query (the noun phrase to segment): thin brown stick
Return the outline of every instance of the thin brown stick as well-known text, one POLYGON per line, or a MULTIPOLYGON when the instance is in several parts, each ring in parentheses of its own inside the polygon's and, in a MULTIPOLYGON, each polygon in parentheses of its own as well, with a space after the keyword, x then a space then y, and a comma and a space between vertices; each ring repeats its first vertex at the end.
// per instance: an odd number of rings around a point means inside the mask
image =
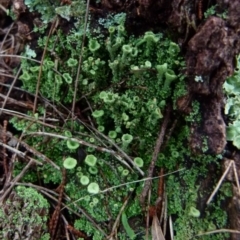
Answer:
POLYGON ((4 108, 8 100, 8 98, 16 82, 21 71, 21 67, 20 67, 17 72, 15 77, 14 78, 14 79, 9 89, 7 94, 4 99, 4 101, 2 105, 2 108, 0 110, 0 115, 1 115, 4 108))
POLYGON ((62 181, 60 185, 59 190, 58 202, 54 212, 52 216, 49 224, 49 228, 51 239, 52 240, 56 239, 55 236, 57 232, 57 227, 59 220, 61 210, 61 206, 63 197, 64 189, 66 182, 66 169, 63 169, 62 172, 62 181))
POLYGON ((0 9, 2 9, 7 15, 9 10, 5 8, 1 3, 0 5, 0 9))
POLYGON ((105 135, 102 133, 98 131, 97 131, 98 130, 94 128, 90 128, 95 131, 102 137, 105 139, 119 151, 122 155, 123 156, 137 169, 142 176, 144 176, 144 173, 135 163, 120 147, 113 141, 105 135))
MULTIPOLYGON (((6 153, 6 149, 7 148, 3 147, 3 159, 4 171, 5 177, 6 177, 8 173, 7 158, 6 153)), ((7 140, 7 134, 6 136, 7 128, 7 124, 8 124, 7 120, 4 120, 3 128, 2 135, 3 133, 2 140, 3 138, 3 142, 6 146, 7 140)))
POLYGON ((174 131, 178 121, 178 118, 176 118, 169 129, 169 130, 165 138, 165 141, 163 147, 162 145, 162 149, 165 148, 169 140, 173 133, 173 131, 174 131))
MULTIPOLYGON (((47 157, 46 156, 35 149, 31 147, 26 143, 22 141, 23 133, 25 132, 23 132, 20 137, 20 138, 13 137, 10 133, 9 138, 11 138, 10 143, 11 141, 12 146, 14 146, 17 148, 13 148, 7 145, 6 145, 8 149, 15 153, 16 154, 24 158, 25 156, 25 152, 24 155, 18 150, 16 149, 20 146, 18 145, 21 145, 27 149, 28 151, 32 153, 36 156, 40 158, 44 161, 48 162, 50 164, 55 168, 58 170, 60 170, 59 166, 58 166, 52 161, 47 157)), ((25 130, 25 131, 33 124, 38 121, 36 119, 32 119, 34 120, 29 124, 25 130)), ((1 146, 1 142, 0 144, 1 146)))
POLYGON ((197 11, 198 9, 198 19, 201 20, 202 20, 203 16, 203 5, 202 7, 203 3, 202 5, 202 0, 198 0, 197 9, 198 7, 197 11))
MULTIPOLYGON (((66 240, 70 240, 71 239, 69 233, 68 229, 67 228, 67 227, 69 224, 67 220, 62 213, 61 218, 64 223, 66 238, 66 240)), ((72 240, 76 240, 75 236, 71 233, 72 239, 72 240)))
POLYGON ((117 227, 119 224, 121 216, 126 207, 131 195, 131 193, 130 193, 124 202, 121 208, 115 221, 112 227, 112 229, 111 233, 108 237, 107 239, 111 240, 114 239, 116 239, 112 237, 116 234, 117 230, 117 227))
MULTIPOLYGON (((65 229, 65 232, 66 240, 70 240, 70 238, 68 230, 66 225, 64 225, 65 229)), ((75 237, 73 235, 73 239, 75 240, 75 237)))
MULTIPOLYGON (((149 231, 150 217, 149 211, 147 211, 146 222, 146 240, 149 240, 149 231)), ((148 206, 150 206, 151 196, 151 188, 148 192, 148 206)))
POLYGON ((233 162, 233 170, 236 183, 238 189, 238 193, 240 196, 240 190, 239 179, 238 181, 239 177, 237 171, 235 162, 233 162))
POLYGON ((68 230, 73 233, 73 234, 79 238, 89 239, 88 238, 83 232, 82 232, 76 229, 72 226, 70 225, 68 225, 66 226, 67 230, 68 230))
POLYGON ((163 226, 163 232, 164 236, 166 236, 167 222, 167 196, 166 191, 164 195, 163 208, 164 212, 163 217, 164 217, 163 226))
POLYGON ((240 187, 238 179, 238 175, 236 169, 235 163, 234 160, 231 160, 228 166, 221 177, 216 186, 214 190, 209 198, 207 202, 207 205, 210 204, 210 203, 215 195, 219 189, 222 183, 229 171, 232 166, 234 175, 238 190, 238 191, 240 195, 240 187))
POLYGON ((0 146, 4 146, 2 147, 6 148, 12 152, 23 158, 27 157, 26 156, 26 154, 16 149, 11 147, 6 144, 0 142, 0 146))
POLYGON ((21 174, 20 172, 11 183, 11 185, 6 189, 4 193, 1 197, 0 200, 0 204, 2 204, 5 198, 10 192, 15 185, 15 183, 19 181, 23 176, 30 166, 35 162, 37 162, 33 160, 35 159, 30 159, 30 160, 26 166, 25 166, 21 172, 21 174))
MULTIPOLYGON (((69 211, 73 213, 80 218, 82 217, 81 213, 82 214, 86 217, 86 219, 92 223, 94 227, 100 231, 104 236, 108 236, 107 235, 95 221, 88 215, 86 211, 81 208, 74 202, 72 202, 71 198, 64 194, 64 200, 70 202, 70 204, 74 204, 74 207, 78 209, 78 212, 74 211, 72 208, 67 205, 61 202, 62 208, 61 210, 65 209, 65 208, 69 210, 69 211)), ((18 185, 29 186, 35 188, 41 192, 42 194, 55 201, 56 202, 58 202, 58 199, 52 196, 55 194, 56 196, 56 193, 45 188, 28 183, 17 183, 18 185)))
MULTIPOLYGON (((28 133, 24 134, 25 136, 32 135, 37 135, 48 136, 57 138, 66 140, 70 140, 74 142, 78 142, 80 144, 86 146, 91 147, 101 152, 105 152, 109 153, 115 157, 123 164, 130 169, 132 169, 131 168, 127 162, 123 160, 123 159, 116 151, 109 149, 97 146, 93 144, 86 142, 86 141, 74 138, 71 138, 64 136, 56 134, 49 133, 43 132, 31 132, 33 133, 28 133)), ((125 153, 124 157, 132 164, 133 162, 125 153)), ((144 175, 143 171, 137 167, 136 168, 142 176, 143 175, 144 175)))
POLYGON ((43 63, 46 53, 49 40, 52 33, 55 28, 58 21, 58 17, 55 17, 55 19, 53 21, 50 29, 49 32, 46 42, 43 52, 41 60, 39 72, 38 77, 36 89, 34 103, 33 109, 33 113, 37 112, 36 111, 38 96, 40 86, 40 82, 42 74, 42 69, 43 63))
MULTIPOLYGON (((77 93, 78 87, 78 85, 81 69, 82 60, 83 56, 83 52, 85 41, 86 33, 88 18, 89 10, 90 0, 87 0, 86 10, 84 26, 84 32, 82 41, 81 52, 79 58, 77 73, 76 79, 75 82, 75 86, 73 98, 72 108, 71 113, 72 111, 72 119, 74 119, 75 106, 77 93)), ((73 124, 73 121, 72 122, 73 124)))
POLYGON ((10 33, 10 32, 12 29, 14 25, 14 23, 12 23, 5 34, 5 35, 1 43, 0 48, 0 52, 2 52, 3 46, 7 38, 10 33))
MULTIPOLYGON (((5 106, 8 101, 9 103, 15 105, 13 106, 18 106, 23 107, 28 109, 32 109, 33 107, 34 106, 30 103, 22 101, 17 100, 9 97, 9 95, 7 94, 6 96, 0 93, 0 97, 4 99, 4 101, 2 105, 2 108, 0 114, 2 111, 2 110, 5 106)), ((8 94, 11 91, 9 89, 9 91, 8 94)), ((11 88, 13 85, 12 83, 11 88)))
POLYGON ((4 109, 0 108, 1 111, 2 109, 4 113, 8 115, 15 116, 19 118, 26 119, 24 120, 34 121, 32 122, 37 123, 51 128, 55 129, 58 127, 47 123, 45 123, 41 121, 40 121, 34 117, 32 117, 28 115, 18 112, 7 109, 4 109))
MULTIPOLYGON (((6 77, 14 79, 16 77, 14 75, 5 73, 3 72, 7 72, 5 70, 1 69, 0 70, 0 75, 6 77)), ((0 84, 1 85, 9 87, 11 85, 7 84, 1 83, 0 84)))
MULTIPOLYGON (((63 121, 65 121, 65 119, 64 114, 60 112, 54 104, 53 104, 47 99, 42 96, 38 96, 38 98, 45 102, 46 107, 46 109, 48 105, 49 106, 56 112, 63 121)), ((13 87, 13 89, 29 94, 31 96, 35 96, 35 95, 21 88, 15 87, 13 87)), ((31 102, 30 106, 28 106, 28 103, 26 106, 24 105, 25 103, 22 104, 18 102, 17 103, 15 99, 11 99, 11 100, 15 100, 14 104, 25 107, 29 107, 31 106, 31 110, 33 108, 33 104, 31 102)), ((8 88, 12 86, 11 85, 2 83, 0 81, 0 86, 3 86, 8 88)), ((14 78, 15 77, 7 74, 4 74, 0 73, 0 76, 6 76, 10 78, 14 78)), ((1 94, 0 96, 4 98, 5 98, 5 95, 1 94)), ((57 118, 56 121, 59 121, 57 118)), ((8 99, 9 101, 9 98, 8 99)))
MULTIPOLYGON (((160 151, 161 146, 162 146, 166 130, 169 121, 170 113, 170 106, 168 106, 166 110, 166 111, 161 128, 157 139, 155 147, 150 165, 148 169, 148 173, 147 178, 152 178, 154 169, 156 164, 157 158, 160 151)), ((140 202, 144 207, 145 200, 149 190, 151 186, 152 180, 147 180, 149 181, 145 181, 145 183, 142 192, 140 196, 140 202)))
POLYGON ((206 232, 196 235, 189 239, 195 239, 196 237, 200 237, 205 235, 209 235, 219 233, 231 233, 240 234, 240 231, 231 229, 219 229, 215 230, 206 232))
MULTIPOLYGON (((14 23, 13 23, 9 26, 11 27, 8 27, 6 31, 2 31, 5 33, 3 40, 1 41, 0 52, 0 53, 4 53, 9 51, 10 53, 14 48, 14 38, 12 34, 10 34, 10 32, 12 29, 14 25, 14 23), (7 40, 8 36, 10 36, 11 45, 9 47, 8 44, 9 40, 7 40), (2 48, 4 47, 5 49, 2 48)), ((3 57, 4 58, 0 58, 0 65, 2 65, 4 69, 8 72, 12 72, 12 70, 9 66, 9 64, 6 64, 5 60, 4 60, 5 58, 3 57)), ((6 55, 4 56, 6 57, 6 55)))
MULTIPOLYGON (((162 176, 164 175, 164 171, 162 167, 160 170, 159 176, 160 176, 158 184, 157 195, 159 199, 159 200, 156 204, 156 210, 158 218, 160 215, 161 217, 162 209, 162 205, 164 197, 163 198, 164 192, 164 178, 162 176)), ((161 220, 160 218, 160 222, 161 224, 161 220)))
MULTIPOLYGON (((56 165, 56 164, 43 154, 35 149, 31 147, 26 143, 23 141, 19 141, 21 140, 17 138, 12 136, 8 131, 6 135, 11 139, 8 144, 11 142, 12 145, 16 146, 17 144, 18 143, 25 148, 26 148, 26 150, 30 152, 44 161, 45 161, 50 164, 55 168, 58 170, 60 170, 60 167, 56 165)), ((2 145, 5 147, 7 146, 8 150, 12 151, 13 152, 19 156, 23 158, 27 155, 26 154, 20 151, 15 148, 13 148, 10 146, 6 144, 2 145)), ((1 142, 0 144, 1 146, 1 142)))
POLYGON ((208 203, 209 205, 215 195, 219 189, 224 179, 232 166, 232 165, 234 161, 232 160, 231 160, 228 166, 221 177, 216 186, 214 190, 210 196, 206 204, 208 205, 208 203))
POLYGON ((33 59, 32 58, 19 55, 11 54, 0 54, 0 57, 13 57, 17 58, 26 59, 40 64, 41 62, 37 60, 33 59))

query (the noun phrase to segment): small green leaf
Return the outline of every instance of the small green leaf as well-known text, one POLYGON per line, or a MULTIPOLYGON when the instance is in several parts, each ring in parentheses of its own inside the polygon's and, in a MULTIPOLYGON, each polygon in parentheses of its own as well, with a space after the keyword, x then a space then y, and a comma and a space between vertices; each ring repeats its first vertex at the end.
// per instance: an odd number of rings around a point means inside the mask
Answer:
POLYGON ((123 226, 128 236, 131 240, 133 240, 137 237, 136 236, 133 230, 130 226, 128 222, 128 220, 125 212, 123 212, 122 215, 121 219, 122 221, 123 226))

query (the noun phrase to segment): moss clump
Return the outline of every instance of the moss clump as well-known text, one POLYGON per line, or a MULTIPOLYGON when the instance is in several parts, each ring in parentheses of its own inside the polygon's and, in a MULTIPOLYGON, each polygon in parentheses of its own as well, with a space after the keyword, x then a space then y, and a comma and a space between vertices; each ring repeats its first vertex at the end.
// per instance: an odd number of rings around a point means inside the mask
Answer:
POLYGON ((49 240, 51 238, 47 232, 48 212, 50 207, 46 199, 33 188, 27 188, 22 186, 18 186, 10 195, 5 203, 1 206, 0 211, 0 239, 22 239, 24 238, 49 240))
MULTIPOLYGON (((140 179, 135 167, 130 172, 123 163, 126 159, 122 155, 118 155, 118 148, 111 146, 113 142, 132 156, 141 156, 144 162, 138 158, 134 160, 136 165, 146 170, 149 165, 157 134, 156 130, 161 123, 166 104, 174 103, 179 96, 183 95, 185 87, 184 78, 181 70, 184 64, 181 58, 178 45, 166 38, 160 33, 147 32, 141 37, 128 36, 122 21, 109 27, 109 36, 98 35, 90 31, 86 30, 86 46, 81 53, 81 44, 82 30, 78 28, 66 35, 59 30, 51 36, 48 42, 48 49, 55 49, 56 55, 63 61, 57 61, 47 50, 46 57, 46 63, 43 67, 40 90, 41 95, 55 102, 57 107, 59 102, 67 104, 72 103, 74 90, 77 91, 76 100, 81 107, 88 106, 82 113, 92 124, 92 130, 75 120, 71 125, 66 121, 64 127, 60 125, 55 128, 61 133, 69 129, 85 143, 89 146, 84 149, 88 154, 80 169, 73 171, 68 171, 68 182, 64 188, 73 201, 80 199, 79 203, 83 208, 88 210, 88 214, 107 231, 109 231, 104 223, 117 217, 125 199, 127 191, 136 191, 138 196, 142 189, 132 184, 108 192, 108 205, 104 201, 104 196, 101 196, 100 188, 104 189, 140 179), (81 73, 79 77, 79 88, 75 90, 73 82, 76 78, 77 67, 80 52, 82 55, 81 73), (93 131, 95 127, 110 138, 105 138, 93 131), (94 193, 98 193, 99 199, 97 204, 92 198, 94 193), (56 47, 56 41, 66 48, 62 51, 61 47, 56 47), (105 208, 95 208, 96 204, 105 208), (83 195, 90 197, 81 199, 83 195), (78 181, 73 180, 78 176, 78 181), (54 89, 50 93, 49 89, 54 89)), ((180 190, 179 179, 166 179, 168 195, 170 200, 169 212, 175 215, 177 220, 183 215, 189 217, 186 212, 189 207, 196 205, 196 178, 196 173, 191 171, 191 175, 183 175, 181 181, 192 191, 188 196, 186 192, 180 190), (194 183, 188 179, 194 179, 194 183)), ((183 166, 181 160, 190 158, 189 148, 181 146, 188 137, 185 131, 183 135, 181 131, 171 138, 157 165, 171 171, 175 170, 177 166, 183 166)), ((38 146, 37 150, 45 153, 57 166, 62 166, 62 155, 72 155, 74 148, 67 146, 66 141, 52 139, 49 146, 42 146, 31 141, 31 146, 38 146)), ((26 70, 29 77, 23 79, 23 87, 31 92, 35 92, 36 81, 39 67, 34 63, 22 62, 22 68, 26 70)), ((59 183, 61 179, 61 174, 46 163, 38 172, 45 182, 59 183)), ((76 223, 81 231, 100 239, 104 239, 88 220, 80 218, 76 223)), ((142 215, 137 197, 134 201, 130 201, 125 214, 129 217, 142 215)), ((66 19, 72 18, 65 13, 71 10, 72 6, 62 6, 55 10, 66 19)), ((47 38, 41 38, 39 42, 40 47, 45 47, 47 38)), ((28 129, 26 122, 19 122, 19 128, 28 129)), ((181 231, 180 225, 176 220, 176 227, 181 231)), ((33 125, 37 130, 42 126, 33 125)), ((43 139, 39 138, 37 143, 41 143, 43 139)), ((51 128, 45 132, 54 132, 51 128)), ((64 134, 70 139, 71 134, 64 134)), ((194 228, 192 235, 196 232, 194 228)))

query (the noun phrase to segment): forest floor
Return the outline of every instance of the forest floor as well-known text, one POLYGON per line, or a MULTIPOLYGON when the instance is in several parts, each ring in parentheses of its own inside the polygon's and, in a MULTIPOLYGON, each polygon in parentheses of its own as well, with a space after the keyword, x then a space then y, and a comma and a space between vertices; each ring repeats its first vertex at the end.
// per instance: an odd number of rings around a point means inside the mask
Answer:
MULTIPOLYGON (((44 0, 0 0, 0 206, 0 239, 149 239, 160 240, 217 239, 240 240, 240 190, 239 186, 240 166, 240 154, 237 139, 230 139, 227 129, 239 114, 238 103, 233 104, 226 110, 226 101, 234 95, 228 95, 223 86, 227 78, 238 74, 240 46, 240 5, 238 0, 227 1, 219 0, 102 0, 98 1, 44 0)), ((238 85, 234 94, 238 100, 238 85)))

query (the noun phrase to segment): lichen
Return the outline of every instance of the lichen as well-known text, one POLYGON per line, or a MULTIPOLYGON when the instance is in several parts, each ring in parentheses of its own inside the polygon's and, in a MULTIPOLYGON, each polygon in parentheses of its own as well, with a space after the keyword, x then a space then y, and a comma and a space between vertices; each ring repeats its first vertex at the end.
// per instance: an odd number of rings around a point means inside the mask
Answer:
POLYGON ((43 240, 48 240, 51 238, 47 232, 47 226, 49 206, 48 201, 40 194, 34 189, 21 186, 18 186, 10 195, 5 203, 1 206, 0 213, 0 235, 1 239, 15 239, 30 238, 34 240, 40 239, 43 240))

